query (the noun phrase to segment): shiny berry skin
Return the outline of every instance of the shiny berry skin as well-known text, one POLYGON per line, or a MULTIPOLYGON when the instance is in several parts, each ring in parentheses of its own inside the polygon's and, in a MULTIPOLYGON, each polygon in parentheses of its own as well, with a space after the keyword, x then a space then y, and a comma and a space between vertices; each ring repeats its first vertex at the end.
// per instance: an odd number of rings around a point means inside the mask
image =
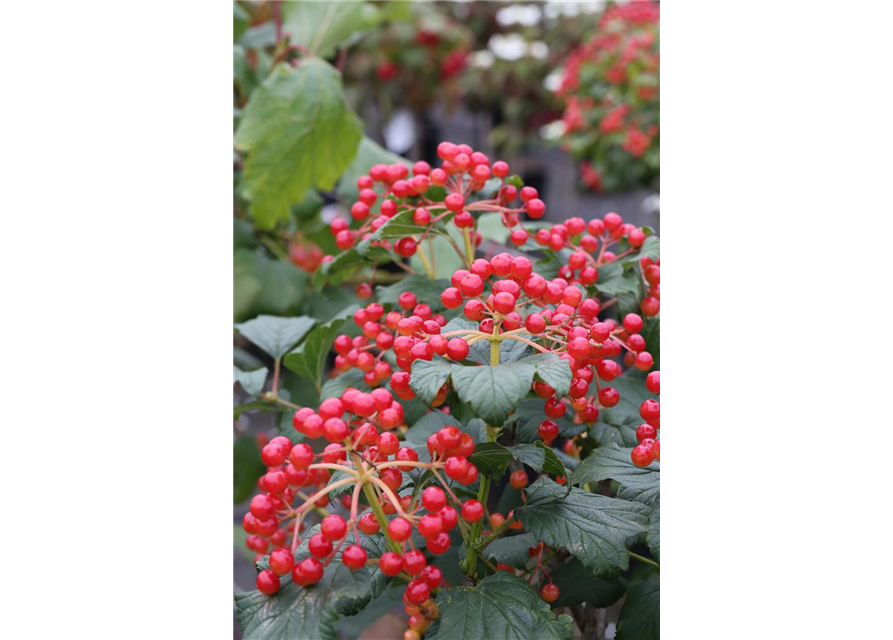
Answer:
POLYGON ((656 460, 660 461, 660 441, 658 438, 657 441, 656 439, 652 448, 653 453, 656 460))
POLYGON ((605 407, 612 407, 617 405, 620 399, 620 395, 618 391, 612 387, 602 387, 598 393, 598 399, 600 404, 605 407))
POLYGON ((268 495, 261 494, 253 497, 250 503, 250 513, 258 520, 266 520, 272 516, 274 511, 274 502, 268 495))
POLYGON ((423 537, 428 538, 435 536, 443 531, 443 522, 439 515, 427 514, 421 517, 417 525, 418 531, 423 537))
POLYGON ((403 570, 409 575, 414 576, 420 573, 427 563, 425 556, 421 551, 413 549, 406 552, 403 556, 403 570))
POLYGON ((653 462, 655 455, 653 451, 653 447, 649 446, 646 444, 640 444, 634 448, 631 453, 631 459, 634 464, 639 467, 646 467, 653 462))
POLYGON ((657 371, 651 371, 646 378, 646 385, 647 389, 653 393, 660 394, 660 370, 657 371))
POLYGON ((342 550, 341 555, 341 559, 343 564, 352 570, 357 570, 365 566, 368 558, 367 552, 361 547, 355 544, 351 544, 342 550))
POLYGON ((427 600, 430 596, 430 589, 427 583, 422 580, 414 580, 407 585, 405 593, 406 599, 415 604, 421 604, 427 600))
POLYGON ((314 454, 311 448, 307 444, 300 443, 293 447, 289 455, 289 460, 296 469, 305 469, 311 465, 314 458, 314 454))
POLYGON ((269 563, 270 568, 276 575, 280 576, 285 575, 291 572, 294 566, 294 558, 290 550, 285 548, 277 548, 270 554, 269 563))
POLYGON ((450 339, 447 345, 446 355, 453 360, 460 361, 465 359, 469 352, 468 342, 460 337, 455 337, 457 338, 450 339))
POLYGON ((500 292, 495 295, 493 299, 493 308, 499 313, 504 315, 512 312, 515 307, 515 298, 510 293, 504 292, 500 292))
POLYGON ((637 314, 633 313, 628 313, 623 320, 623 327, 629 332, 633 334, 638 333, 642 330, 644 323, 641 317, 637 314))
POLYGON ((646 439, 654 439, 657 434, 657 430, 651 425, 646 423, 639 426, 636 431, 636 436, 637 440, 641 443, 646 439))
POLYGON ((464 296, 473 298, 479 296, 483 291, 484 286, 483 281, 477 274, 469 274, 462 279, 459 288, 464 296))
POLYGON ((456 287, 449 287, 442 292, 441 299, 442 304, 448 309, 455 309, 461 306, 463 298, 461 292, 456 287))
POLYGON ((545 585, 541 588, 541 596, 543 600, 549 603, 553 602, 559 598, 560 592, 559 588, 555 585, 550 583, 545 585))
POLYGON ((559 427, 553 420, 545 420, 538 426, 538 435, 546 442, 550 442, 559 436, 559 427))
POLYGON ((343 539, 347 533, 347 526, 344 520, 340 515, 333 514, 323 518, 321 522, 321 533, 329 540, 335 541, 343 539))
POLYGON ((546 402, 544 406, 544 411, 549 418, 554 420, 562 417, 566 413, 567 407, 563 402, 554 397, 550 397, 546 402))
POLYGON ((635 367, 642 371, 648 371, 653 366, 654 362, 653 356, 647 352, 641 352, 636 355, 635 362, 635 367))
POLYGON ((299 563, 295 568, 292 575, 294 580, 296 573, 299 573, 302 579, 301 583, 295 580, 295 582, 304 586, 317 583, 322 577, 324 572, 324 568, 321 562, 315 558, 306 558, 299 563))
MULTIPOLYGON (((527 202, 527 212, 530 217, 536 219, 541 218, 545 212, 546 206, 544 202, 536 197, 527 202)), ((522 200, 523 198, 523 188, 522 190, 522 200)))
POLYGON ((417 250, 417 243, 412 237, 404 237, 397 241, 394 246, 394 250, 399 256, 407 258, 413 256, 417 250))
POLYGON ((461 515, 467 522, 472 523, 476 522, 482 518, 484 514, 484 509, 481 503, 474 499, 469 499, 461 506, 461 515))
POLYGON ((263 571, 262 571, 257 575, 256 584, 258 590, 266 595, 273 595, 280 589, 280 581, 278 576, 272 570, 268 569, 263 571))
MULTIPOLYGON (((395 460, 405 462, 418 462, 418 454, 415 450, 408 447, 401 447, 395 455, 395 460)), ((400 465, 400 466, 395 467, 404 472, 410 471, 415 467, 408 465, 400 465)))
POLYGON ((446 506, 438 511, 438 515, 441 519, 443 531, 449 531, 456 527, 458 523, 458 512, 451 506, 446 506))
POLYGON ((468 471, 464 478, 458 481, 465 485, 469 485, 474 483, 478 478, 479 473, 477 468, 474 464, 469 463, 468 471))
POLYGON ((357 525, 360 531, 368 535, 373 535, 380 531, 380 526, 376 518, 373 513, 364 513, 359 519, 357 525))
POLYGON ((464 456, 455 456, 447 459, 444 470, 447 476, 451 479, 459 481, 463 481, 470 469, 469 461, 464 456))
POLYGON ((427 539, 426 546, 429 552, 435 555, 440 555, 446 552, 450 547, 451 542, 448 533, 442 532, 432 537, 427 539))
POLYGON ((526 486, 528 479, 526 472, 522 470, 517 470, 511 474, 509 479, 511 486, 517 489, 521 489, 526 486))
POLYGON ((408 539, 411 535, 412 527, 408 521, 402 518, 396 518, 388 523, 388 535, 396 542, 402 542, 408 539))
POLYGON ((539 313, 532 313, 525 319, 525 328, 532 334, 537 335, 542 333, 546 327, 546 321, 539 313))
POLYGON ((438 487, 427 487, 422 493, 421 500, 423 506, 430 512, 438 512, 446 506, 447 500, 444 491, 438 487))
POLYGON ((261 454, 262 460, 267 467, 273 467, 278 466, 284 463, 288 454, 288 450, 276 443, 271 442, 263 447, 261 454))
POLYGON ((649 399, 642 402, 639 412, 641 417, 648 422, 654 421, 660 418, 660 404, 655 400, 649 399))
POLYGON ((447 426, 438 431, 438 440, 443 445, 444 449, 449 450, 456 448, 459 444, 462 435, 458 428, 454 426, 447 426))
POLYGON ((418 578, 428 584, 429 588, 434 589, 440 586, 442 582, 442 573, 440 569, 433 565, 427 565, 419 574, 418 578))
POLYGON ((648 296, 642 300, 641 305, 642 313, 648 317, 654 317, 660 312, 660 300, 653 296, 648 296))
POLYGON ((322 533, 316 533, 308 539, 308 549, 312 556, 319 558, 324 558, 330 554, 333 549, 333 542, 322 533))
POLYGON ((381 557, 379 563, 379 567, 384 574, 390 576, 395 576, 401 572, 403 567, 403 560, 400 555, 391 551, 386 551, 381 557))
POLYGON ((444 198, 444 203, 449 211, 457 212, 461 211, 465 203, 465 199, 461 194, 455 193, 450 193, 444 198))

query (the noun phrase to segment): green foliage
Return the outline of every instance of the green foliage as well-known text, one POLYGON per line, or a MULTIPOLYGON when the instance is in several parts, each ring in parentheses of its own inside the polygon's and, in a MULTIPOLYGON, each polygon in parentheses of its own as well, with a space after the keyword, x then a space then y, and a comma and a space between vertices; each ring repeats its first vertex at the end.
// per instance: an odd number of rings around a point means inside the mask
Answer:
POLYGON ((452 362, 439 356, 435 355, 431 361, 417 360, 413 362, 411 372, 410 387, 422 401, 429 404, 433 401, 439 390, 450 377, 452 368, 452 362))
POLYGON ((265 367, 252 372, 244 371, 234 365, 233 368, 233 383, 239 382, 244 390, 249 394, 255 397, 259 396, 267 376, 268 371, 265 367))
POLYGON ((287 2, 282 5, 283 29, 291 34, 290 43, 303 46, 310 52, 324 58, 331 56, 337 48, 352 39, 362 30, 374 26, 379 20, 379 12, 372 4, 358 1, 343 0, 336 2, 287 2))
POLYGON ((286 367, 313 383, 320 391, 324 367, 335 339, 346 319, 352 316, 358 306, 352 305, 340 313, 330 321, 314 328, 303 342, 295 349, 286 355, 283 361, 286 367))
POLYGON ((524 580, 506 572, 499 572, 485 578, 475 587, 459 587, 441 591, 435 599, 441 614, 435 633, 430 632, 425 636, 439 640, 467 640, 475 638, 498 638, 506 640, 528 640, 533 637, 542 640, 570 640, 573 635, 573 620, 567 615, 556 616, 551 609, 524 580))
POLYGON ((315 324, 315 319, 303 316, 295 318, 285 318, 273 316, 262 315, 249 321, 236 325, 236 329, 247 339, 273 358, 279 358, 283 356, 299 342, 315 324))
POLYGON ((257 479, 267 470, 261 459, 260 452, 252 438, 246 437, 239 437, 234 441, 233 460, 233 468, 234 480, 233 499, 236 504, 249 498, 255 488, 257 479))
MULTIPOLYGON (((400 156, 386 150, 373 140, 364 136, 358 147, 356 156, 337 183, 336 191, 339 197, 346 203, 354 203, 357 199, 359 191, 356 185, 358 178, 363 175, 368 175, 369 169, 376 164, 394 164, 400 162, 411 167, 410 162, 400 156)), ((377 210, 379 203, 375 205, 377 210)))
POLYGON ((596 576, 584 566, 579 560, 573 559, 551 572, 552 580, 560 589, 560 596, 552 605, 553 607, 574 606, 585 602, 595 607, 601 608, 610 606, 622 597, 626 589, 626 582, 622 578, 604 579, 596 576))
POLYGON ((660 463, 655 461, 645 468, 638 467, 633 464, 630 456, 631 448, 619 448, 615 445, 601 446, 592 452, 573 473, 570 479, 571 484, 578 485, 609 479, 617 481, 621 486, 620 497, 650 505, 658 498, 660 489, 660 463))
POLYGON ((235 148, 247 154, 242 181, 242 195, 251 202, 250 211, 259 229, 270 229, 289 218, 290 204, 300 202, 309 188, 331 189, 353 160, 362 135, 362 124, 346 104, 339 74, 331 65, 317 58, 304 58, 296 69, 280 64, 253 93, 245 109, 235 137, 235 148))
POLYGON ((509 448, 512 457, 529 466, 538 472, 543 472, 560 477, 566 476, 566 471, 564 465, 561 460, 553 450, 540 441, 530 444, 519 444, 509 448))
POLYGON ((630 586, 618 621, 616 640, 660 640, 660 623, 659 619, 660 607, 660 589, 659 585, 643 582, 637 582, 630 586))
POLYGON ((511 363, 492 366, 464 366, 460 364, 453 364, 451 370, 452 381, 461 401, 469 403, 476 415, 492 425, 501 425, 516 408, 520 400, 526 396, 529 391, 536 370, 533 365, 527 364, 522 360, 511 363))

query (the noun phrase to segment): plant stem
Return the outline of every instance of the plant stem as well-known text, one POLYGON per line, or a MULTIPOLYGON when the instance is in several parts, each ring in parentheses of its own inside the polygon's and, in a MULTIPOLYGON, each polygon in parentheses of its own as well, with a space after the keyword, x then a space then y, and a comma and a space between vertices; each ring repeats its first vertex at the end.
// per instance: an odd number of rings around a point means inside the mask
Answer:
POLYGON ((486 538, 477 546, 477 550, 481 552, 493 541, 513 524, 515 518, 508 518, 498 527, 492 531, 490 535, 486 538))
POLYGON ((473 262, 474 258, 474 249, 472 241, 470 235, 470 229, 466 227, 462 229, 462 233, 464 241, 466 254, 466 258, 469 265, 473 262))
POLYGON ((490 339, 491 345, 491 366, 497 366, 500 362, 500 342, 498 333, 499 325, 494 323, 493 333, 490 339))
POLYGON ((417 245, 418 252, 417 252, 422 262, 428 277, 433 279, 436 277, 434 273, 424 248, 420 245, 417 245))
MULTIPOLYGON (((472 576, 476 571, 478 552, 476 542, 480 537, 483 524, 483 518, 473 524, 467 547, 466 557, 464 563, 464 571, 467 576, 472 576)), ((486 476, 482 476, 480 481, 480 485, 477 498, 480 503, 486 507, 489 493, 490 483, 490 478, 486 476)), ((495 442, 499 432, 499 428, 487 425, 487 442, 495 442)))
POLYGON ((660 570, 659 564, 652 560, 632 552, 633 551, 629 551, 629 556, 654 567, 660 570))
POLYGON ((392 551, 399 554, 402 550, 390 537, 387 529, 388 521, 371 485, 367 483, 363 482, 363 489, 368 502, 369 502, 380 528, 392 551))

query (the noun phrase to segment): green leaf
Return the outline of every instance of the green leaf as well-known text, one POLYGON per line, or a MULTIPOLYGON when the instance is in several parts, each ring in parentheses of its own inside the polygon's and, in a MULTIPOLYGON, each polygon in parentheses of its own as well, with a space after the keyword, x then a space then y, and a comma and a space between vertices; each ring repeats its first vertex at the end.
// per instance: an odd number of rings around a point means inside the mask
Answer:
POLYGON ((638 370, 631 369, 609 383, 603 383, 603 386, 609 386, 615 388, 620 395, 620 400, 616 406, 602 410, 601 419, 612 425, 633 424, 637 425, 643 422, 639 412, 640 404, 647 399, 657 399, 656 394, 651 393, 646 387, 644 377, 638 370))
POLYGON ((367 605, 357 614, 345 617, 338 622, 338 630, 349 640, 356 640, 379 619, 397 606, 402 604, 402 599, 405 588, 405 583, 393 582, 377 597, 367 605))
POLYGON ((441 613, 435 636, 430 633, 425 636, 437 640, 499 639, 504 640, 570 640, 573 635, 573 620, 567 615, 556 616, 546 602, 521 578, 505 572, 498 572, 485 578, 475 587, 459 587, 441 591, 435 600, 441 613))
POLYGON ((369 138, 364 136, 359 145, 356 156, 338 182, 336 189, 337 194, 345 203, 352 204, 358 200, 359 190, 356 185, 358 178, 363 175, 367 175, 371 167, 376 164, 395 164, 399 162, 411 167, 412 163, 398 155, 391 153, 369 138))
POLYGON ((242 177, 243 196, 251 202, 250 212, 259 228, 270 229, 289 218, 291 204, 301 202, 311 185, 329 191, 354 158, 362 135, 362 123, 346 105, 340 73, 320 58, 308 57, 302 59, 297 69, 283 64, 276 67, 263 83, 253 92, 245 109, 235 137, 235 147, 248 154, 242 177))
POLYGON ((452 376, 453 385, 461 400, 470 404, 475 414, 491 425, 501 426, 517 407, 519 402, 529 392, 536 367, 518 362, 488 366, 465 366, 458 364, 452 364, 452 376))
POLYGON ((547 473, 560 477, 566 476, 566 470, 561 460, 553 450, 545 445, 541 440, 531 444, 519 444, 512 447, 509 450, 514 458, 540 472, 544 471, 547 473))
POLYGON ((359 254, 356 248, 345 251, 337 255, 330 261, 322 263, 313 276, 312 281, 317 288, 321 288, 325 282, 337 282, 344 276, 358 267, 370 265, 374 263, 391 262, 391 254, 385 249, 381 247, 371 247, 363 256, 359 254))
POLYGON ((268 371, 266 367, 250 372, 244 371, 234 365, 233 368, 233 383, 239 382, 244 390, 252 396, 258 397, 263 387, 268 371))
POLYGON ((419 302, 424 302, 429 305, 434 313, 444 310, 440 297, 444 289, 451 286, 450 281, 445 279, 432 279, 419 274, 413 274, 389 286, 376 286, 376 294, 378 302, 383 305, 389 304, 396 308, 398 297, 403 293, 408 291, 415 294, 419 302))
POLYGON ((453 425, 464 431, 464 427, 455 418, 450 415, 438 410, 435 410, 428 413, 415 423, 406 433, 406 441, 420 445, 425 445, 429 437, 434 433, 446 426, 453 425))
POLYGON ((645 350, 653 356, 654 362, 652 370, 656 371, 660 370, 660 321, 659 315, 654 317, 644 317, 644 326, 640 333, 641 337, 645 339, 646 345, 645 350))
POLYGON ((431 361, 416 360, 412 363, 410 383, 411 388, 425 403, 430 404, 436 396, 439 390, 450 377, 452 362, 435 354, 431 361))
POLYGON ((501 477, 507 467, 509 462, 512 458, 512 453, 502 445, 495 442, 485 442, 476 446, 475 450, 469 459, 478 469, 481 474, 491 477, 501 477))
POLYGON ((571 485, 579 485, 609 479, 617 481, 621 486, 620 497, 651 505, 660 494, 660 466, 658 461, 653 462, 647 467, 641 468, 634 465, 630 456, 631 448, 620 448, 615 445, 601 446, 592 452, 573 473, 570 479, 571 485))
POLYGON ((283 29, 291 34, 290 44, 303 45, 312 53, 324 58, 331 56, 336 49, 348 41, 355 33, 373 26, 379 19, 379 13, 373 5, 357 1, 341 1, 337 2, 294 2, 282 3, 283 29))
POLYGON ((304 316, 295 318, 286 318, 266 315, 262 315, 250 321, 235 325, 236 329, 246 338, 273 358, 279 358, 286 354, 312 328, 316 321, 312 318, 304 316))
POLYGON ((561 359, 557 354, 544 354, 540 353, 523 359, 524 364, 534 364, 536 367, 536 377, 550 385, 555 390, 556 396, 560 398, 566 396, 569 390, 572 379, 572 374, 568 360, 561 359))
POLYGON ((383 224, 371 235, 357 244, 356 250, 361 257, 367 257, 371 250, 376 248, 373 244, 374 242, 405 237, 411 235, 423 233, 426 228, 415 224, 413 220, 414 209, 408 209, 398 213, 389 219, 383 224))
POLYGON ((650 550, 659 563, 660 561, 660 495, 653 501, 650 517, 650 522, 646 540, 650 550))
POLYGON ((260 451, 252 437, 242 436, 235 440, 233 454, 233 468, 234 488, 233 499, 234 503, 239 503, 248 499, 254 491, 258 478, 267 470, 261 458, 260 451))
POLYGON ((286 355, 283 362, 286 367, 310 381, 319 389, 325 364, 335 339, 347 318, 352 316, 358 305, 352 305, 330 321, 313 329, 302 343, 297 348, 286 355))
POLYGON ((537 546, 538 542, 532 534, 527 533, 517 535, 502 537, 489 544, 483 551, 485 557, 499 563, 515 568, 525 568, 530 560, 529 549, 537 546))
POLYGON ((526 507, 515 510, 525 529, 554 549, 563 546, 595 574, 601 577, 612 577, 627 569, 629 564, 629 556, 626 546, 626 540, 645 532, 647 528, 649 509, 642 504, 594 494, 575 488, 562 487, 545 476, 541 477, 528 488, 528 502, 526 507))
POLYGON ((573 606, 586 602, 597 608, 607 607, 618 601, 623 595, 626 589, 626 582, 620 577, 608 580, 597 577, 577 560, 572 560, 551 572, 552 580, 560 589, 559 599, 552 603, 552 607, 573 606))
POLYGON ((639 285, 639 279, 631 270, 625 269, 622 263, 618 261, 614 261, 606 264, 598 268, 598 279, 595 285, 599 292, 613 295, 617 295, 621 293, 634 293, 638 291, 639 285))
MULTIPOLYGON (((300 588, 292 582, 289 574, 280 578, 282 586, 274 596, 266 596, 257 591, 235 595, 237 617, 245 640, 268 640, 272 638, 320 640, 338 640, 337 625, 341 617, 356 614, 375 597, 382 593, 390 580, 375 567, 368 566, 354 572, 342 564, 338 553, 318 584, 300 588)), ((384 550, 384 538, 380 535, 370 537, 360 533, 360 544, 371 558, 378 558, 384 550)), ((319 529, 318 524, 307 535, 295 554, 296 561, 310 556, 307 548, 309 537, 319 529)), ((267 568, 268 556, 257 563, 258 570, 267 568)))
POLYGON ((658 236, 652 235, 647 237, 637 253, 625 257, 622 261, 622 265, 635 265, 643 258, 648 257, 655 262, 660 256, 660 241, 658 236))
POLYGON ((627 423, 616 426, 600 421, 592 425, 590 431, 590 435, 595 441, 599 447, 612 444, 622 447, 633 447, 639 443, 635 435, 637 424, 633 423, 627 423))
POLYGON ((620 616, 617 628, 616 640, 660 640, 660 624, 659 620, 660 606, 660 586, 642 581, 631 585, 628 591, 620 616))
POLYGON ((248 249, 237 249, 233 255, 234 293, 234 315, 236 319, 251 318, 259 314, 280 315, 291 315, 296 311, 305 294, 308 274, 290 263, 273 259, 248 249))
POLYGON ((237 3, 233 1, 233 41, 236 42, 248 28, 250 24, 250 17, 246 10, 237 3))
MULTIPOLYGON (((545 420, 549 419, 544 410, 545 400, 538 398, 529 398, 519 403, 515 416, 518 416, 517 429, 517 436, 521 443, 532 443, 541 442, 538 432, 539 425, 545 420)), ((555 421, 559 428, 559 437, 564 438, 569 438, 586 431, 586 425, 573 423, 568 416, 571 412, 569 408, 565 416, 555 421)))
MULTIPOLYGON (((528 345, 520 341, 507 339, 500 342, 500 364, 512 363, 525 358, 529 353, 531 349, 528 345)), ((490 351, 491 349, 489 340, 482 340, 470 346, 468 360, 484 365, 489 366, 491 359, 490 351)), ((477 323, 473 323, 471 328, 477 329, 477 323)), ((446 333, 446 329, 442 332, 446 333)))
POLYGON ((279 405, 277 405, 266 401, 258 400, 239 405, 233 408, 234 415, 233 419, 237 421, 241 414, 248 411, 270 411, 281 412, 285 409, 279 405))
POLYGON ((333 397, 340 397, 347 388, 352 387, 368 393, 371 389, 363 380, 364 373, 358 369, 352 369, 341 374, 334 378, 329 379, 322 387, 320 394, 320 401, 333 397))

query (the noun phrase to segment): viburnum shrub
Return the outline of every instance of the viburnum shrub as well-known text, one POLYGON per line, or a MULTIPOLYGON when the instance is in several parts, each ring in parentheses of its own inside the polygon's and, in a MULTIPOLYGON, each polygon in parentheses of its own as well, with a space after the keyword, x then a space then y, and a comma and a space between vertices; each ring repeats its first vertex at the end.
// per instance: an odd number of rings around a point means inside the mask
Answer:
POLYGON ((589 41, 572 52, 564 66, 564 73, 558 94, 565 104, 563 145, 580 161, 580 177, 588 187, 597 191, 612 191, 637 187, 654 187, 659 175, 659 27, 660 13, 659 4, 641 1, 609 6, 602 15, 595 33, 589 41))
POLYGON ((238 326, 243 335, 276 359, 272 391, 257 393, 260 402, 289 409, 292 430, 267 442, 260 453, 266 468, 243 522, 248 548, 257 553, 257 592, 235 596, 244 637, 335 638, 339 617, 360 612, 372 599, 402 598, 408 620, 404 638, 572 638, 575 624, 586 633, 595 627, 594 611, 626 596, 616 638, 649 638, 659 630, 659 245, 653 231, 626 224, 618 214, 543 224, 546 206, 535 189, 523 185, 507 165, 463 144, 444 142, 437 147, 441 165, 374 164, 357 179, 358 197, 347 216, 330 223, 341 254, 325 258, 315 277, 319 283, 354 273, 367 278, 355 291, 364 303, 311 330, 296 319, 262 317, 238 326), (331 349, 334 374, 322 387, 316 407, 296 407, 277 390, 280 362, 310 380, 320 373, 331 349), (392 261, 412 271, 403 261, 419 252, 429 277, 414 273, 392 285, 373 287, 377 265, 392 261), (431 235, 447 238, 464 266, 440 280, 425 241, 431 235), (494 214, 509 231, 509 247, 486 242, 478 228, 482 214, 494 214))

